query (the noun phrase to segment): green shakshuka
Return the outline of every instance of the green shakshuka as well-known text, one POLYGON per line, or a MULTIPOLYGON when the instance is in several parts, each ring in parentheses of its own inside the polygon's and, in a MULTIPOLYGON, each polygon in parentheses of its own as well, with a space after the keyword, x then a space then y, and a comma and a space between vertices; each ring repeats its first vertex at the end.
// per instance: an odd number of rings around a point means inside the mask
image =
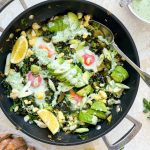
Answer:
POLYGON ((129 76, 128 72, 123 65, 123 59, 118 54, 111 44, 107 41, 102 31, 95 26, 90 24, 91 16, 80 13, 76 13, 68 12, 67 14, 60 16, 55 16, 44 22, 35 23, 25 31, 20 31, 19 37, 17 37, 11 51, 7 56, 5 68, 5 75, 6 77, 3 83, 7 91, 8 95, 13 102, 13 104, 10 109, 11 112, 22 115, 25 122, 34 123, 41 128, 48 128, 53 135, 58 133, 61 130, 68 133, 82 133, 90 131, 89 125, 90 126, 100 127, 101 122, 106 121, 110 124, 113 117, 110 110, 114 107, 120 108, 120 98, 124 90, 130 88, 123 83, 129 76))

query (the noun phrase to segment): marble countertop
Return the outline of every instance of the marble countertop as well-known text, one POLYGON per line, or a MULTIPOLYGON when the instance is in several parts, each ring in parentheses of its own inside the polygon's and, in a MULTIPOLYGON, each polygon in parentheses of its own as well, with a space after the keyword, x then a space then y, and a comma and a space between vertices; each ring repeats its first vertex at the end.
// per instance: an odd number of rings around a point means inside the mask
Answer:
MULTIPOLYGON (((119 5, 119 0, 89 0, 91 1, 106 8, 119 18, 123 23, 129 31, 135 42, 137 47, 140 59, 141 64, 141 68, 145 71, 150 74, 150 24, 145 23, 136 18, 126 7, 122 8, 119 5)), ((149 133, 150 125, 150 120, 146 118, 146 116, 143 112, 143 105, 142 103, 143 97, 148 98, 150 99, 150 90, 145 84, 143 81, 140 81, 139 89, 134 103, 129 113, 131 116, 138 120, 142 123, 142 128, 135 138, 129 143, 125 146, 124 150, 134 150, 132 149, 141 150, 149 150, 150 148, 149 144, 150 138, 150 131, 149 133)), ((15 129, 15 128, 5 116, 1 110, 0 108, 0 132, 11 132, 15 134, 23 136, 28 142, 31 145, 36 145, 37 150, 63 150, 61 149, 70 150, 77 150, 75 149, 82 150, 107 150, 107 148, 101 138, 97 140, 84 145, 69 147, 64 147, 54 146, 42 143, 32 139, 19 131, 15 129)), ((20 13, 24 10, 23 9, 19 2, 19 0, 15 0, 12 4, 7 7, 0 15, 0 25, 4 28, 7 26, 10 21, 20 13), (17 7, 17 12, 13 9, 17 7)), ((125 118, 115 129, 108 134, 108 136, 111 141, 117 139, 127 131, 130 124, 125 118)), ((29 7, 44 0, 25 0, 28 7, 29 7)))

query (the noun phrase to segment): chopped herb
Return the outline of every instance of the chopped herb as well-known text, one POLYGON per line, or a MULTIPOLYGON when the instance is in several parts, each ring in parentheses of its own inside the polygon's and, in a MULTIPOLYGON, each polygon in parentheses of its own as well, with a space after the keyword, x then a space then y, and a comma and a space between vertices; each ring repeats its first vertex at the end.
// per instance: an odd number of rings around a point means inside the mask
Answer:
POLYGON ((27 26, 28 24, 27 20, 24 18, 22 18, 21 21, 21 25, 27 26))
POLYGON ((143 104, 144 108, 143 112, 146 113, 150 112, 150 101, 145 98, 143 98, 143 104))

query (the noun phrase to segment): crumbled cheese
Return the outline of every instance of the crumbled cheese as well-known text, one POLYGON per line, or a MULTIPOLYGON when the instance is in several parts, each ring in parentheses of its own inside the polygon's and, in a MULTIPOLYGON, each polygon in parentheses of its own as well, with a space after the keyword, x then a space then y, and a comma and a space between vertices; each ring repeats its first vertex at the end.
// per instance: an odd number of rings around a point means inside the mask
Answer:
POLYGON ((107 95, 105 91, 100 90, 98 94, 101 96, 101 99, 107 99, 107 95))
POLYGON ((26 37, 26 33, 27 32, 23 31, 22 30, 21 35, 26 37))
POLYGON ((36 23, 33 23, 32 26, 33 29, 36 30, 40 29, 42 27, 36 23))
POLYGON ((37 107, 33 107, 32 111, 35 112, 37 112, 39 109, 37 107))
POLYGON ((25 104, 28 104, 29 101, 26 99, 24 101, 25 104))
POLYGON ((19 106, 17 106, 14 108, 14 112, 17 112, 19 108, 19 106))
POLYGON ((30 39, 29 42, 30 46, 34 46, 35 45, 35 41, 37 40, 33 39, 30 39))
POLYGON ((29 57, 35 53, 30 49, 28 49, 26 56, 27 57, 29 57))
POLYGON ((24 118, 24 121, 27 122, 28 122, 30 118, 27 114, 24 118))
POLYGON ((31 33, 32 37, 36 37, 36 32, 32 29, 31 33))

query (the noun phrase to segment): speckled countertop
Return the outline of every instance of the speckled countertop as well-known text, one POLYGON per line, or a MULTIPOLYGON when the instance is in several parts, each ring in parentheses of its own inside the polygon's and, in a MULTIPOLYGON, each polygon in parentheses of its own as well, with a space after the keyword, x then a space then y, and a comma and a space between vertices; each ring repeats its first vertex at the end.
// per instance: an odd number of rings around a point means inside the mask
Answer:
MULTIPOLYGON (((129 8, 121 8, 119 5, 119 0, 89 0, 91 1, 106 8, 118 17, 123 23, 129 31, 133 38, 136 44, 140 58, 141 66, 141 68, 145 71, 150 74, 150 24, 143 23, 143 22, 139 20, 133 15, 131 13, 128 9, 129 8)), ((134 150, 132 149, 141 150, 150 150, 150 131, 149 133, 150 127, 150 122, 143 113, 143 108, 142 101, 143 97, 150 98, 150 90, 145 84, 143 81, 140 81, 140 84, 137 96, 136 97, 135 101, 129 113, 131 116, 138 120, 142 123, 142 128, 138 134, 130 143, 125 146, 125 150, 134 150)), ((1 110, 0 108, 0 132, 11 132, 24 137, 31 145, 35 145, 38 150, 77 150, 75 149, 82 150, 107 150, 107 149, 102 139, 99 139, 90 143, 79 146, 67 147, 61 147, 44 144, 37 141, 25 135, 19 131, 18 132, 15 128, 5 116, 1 110)), ((15 0, 12 4, 7 7, 0 15, 0 26, 4 27, 5 28, 12 19, 18 15, 16 14, 18 14, 23 11, 23 9, 19 2, 19 0, 15 0), (18 8, 16 12, 14 8, 18 8)), ((125 133, 129 128, 126 128, 132 125, 128 122, 128 121, 124 119, 115 129, 108 134, 108 136, 111 141, 116 139, 125 133)), ((44 0, 25 0, 28 7, 29 7, 44 0)))

